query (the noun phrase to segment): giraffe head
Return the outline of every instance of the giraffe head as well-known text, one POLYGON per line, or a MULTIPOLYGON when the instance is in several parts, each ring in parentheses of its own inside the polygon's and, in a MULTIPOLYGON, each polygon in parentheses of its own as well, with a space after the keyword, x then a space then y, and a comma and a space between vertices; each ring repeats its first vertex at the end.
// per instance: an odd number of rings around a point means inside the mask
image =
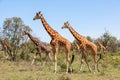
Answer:
POLYGON ((38 12, 37 12, 33 19, 34 20, 43 18, 42 17, 42 15, 40 11, 38 12))
POLYGON ((62 29, 67 28, 70 26, 68 20, 67 23, 66 21, 62 27, 61 26, 62 29))
POLYGON ((24 30, 24 35, 27 35, 29 33, 25 31, 24 30))

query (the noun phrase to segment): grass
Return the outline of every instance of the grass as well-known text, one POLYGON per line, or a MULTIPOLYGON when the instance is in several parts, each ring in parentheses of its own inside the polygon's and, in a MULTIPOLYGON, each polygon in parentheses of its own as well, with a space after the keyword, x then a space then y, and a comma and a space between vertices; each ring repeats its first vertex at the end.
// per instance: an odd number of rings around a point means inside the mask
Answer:
MULTIPOLYGON (((54 67, 53 62, 49 62, 49 61, 44 65, 40 65, 42 64, 38 61, 36 61, 34 65, 30 66, 31 62, 32 61, 20 60, 14 62, 6 60, 4 61, 6 62, 2 62, 2 60, 0 60, 0 80, 120 80, 120 57, 119 55, 115 56, 105 55, 104 57, 99 63, 100 72, 96 72, 96 74, 92 73, 90 73, 85 63, 83 66, 83 68, 82 72, 79 71, 80 59, 79 55, 77 55, 75 56, 75 60, 72 65, 74 72, 70 74, 66 74, 65 71, 66 66, 65 63, 66 63, 65 56, 62 55, 64 54, 59 54, 58 59, 58 72, 56 74, 54 73, 53 72, 54 67), (62 59, 60 58, 61 56, 62 58, 62 59)), ((91 67, 93 67, 93 63, 92 59, 89 63, 91 64, 91 67)))

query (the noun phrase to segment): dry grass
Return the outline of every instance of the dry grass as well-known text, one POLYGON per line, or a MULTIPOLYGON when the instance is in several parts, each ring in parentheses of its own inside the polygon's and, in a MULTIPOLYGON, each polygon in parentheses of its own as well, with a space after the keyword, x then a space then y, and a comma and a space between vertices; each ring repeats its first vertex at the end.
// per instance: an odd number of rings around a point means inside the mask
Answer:
MULTIPOLYGON (((86 64, 82 66, 85 68, 83 68, 83 72, 79 72, 78 69, 79 71, 79 62, 80 64, 79 58, 77 55, 76 58, 73 64, 72 65, 72 66, 74 70, 74 72, 70 74, 66 74, 65 71, 65 56, 62 62, 61 64, 61 60, 58 60, 58 71, 55 75, 55 73, 53 73, 54 66, 52 62, 48 62, 44 65, 40 65, 42 64, 38 61, 33 65, 32 66, 30 65, 31 61, 20 60, 15 62, 7 61, 7 60, 4 62, 1 61, 0 64, 0 80, 120 80, 120 60, 117 55, 117 58, 110 56, 106 56, 103 61, 102 59, 99 64, 99 66, 101 71, 100 72, 96 72, 96 74, 92 73, 94 72, 90 73, 88 70, 86 64)), ((59 57, 61 57, 60 55, 59 57)), ((92 61, 91 62, 92 64, 92 61)))

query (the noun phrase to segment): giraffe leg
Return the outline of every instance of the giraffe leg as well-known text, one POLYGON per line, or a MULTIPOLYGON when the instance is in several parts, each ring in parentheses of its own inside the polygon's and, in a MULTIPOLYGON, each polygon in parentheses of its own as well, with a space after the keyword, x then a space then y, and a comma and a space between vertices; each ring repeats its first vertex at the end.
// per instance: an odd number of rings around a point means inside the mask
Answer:
POLYGON ((53 60, 51 56, 51 52, 49 52, 48 55, 49 60, 52 61, 53 60))
POLYGON ((41 52, 38 52, 40 59, 41 63, 42 61, 41 52))
POLYGON ((8 49, 6 51, 11 58, 13 56, 8 49))
POLYGON ((45 64, 48 60, 48 58, 51 62, 52 60, 50 53, 51 52, 46 51, 45 54, 46 52, 45 56, 46 55, 45 61, 43 63, 43 67, 45 64))
POLYGON ((70 67, 69 62, 70 64, 69 52, 70 52, 68 48, 66 51, 66 64, 67 68, 66 69, 66 73, 68 73, 68 68, 70 67))
POLYGON ((84 60, 84 55, 82 54, 81 62, 80 67, 80 71, 82 71, 82 67, 84 60))
POLYGON ((55 67, 54 70, 56 74, 57 71, 57 53, 54 53, 54 63, 55 67))
POLYGON ((57 56, 58 46, 56 45, 53 46, 53 50, 54 62, 54 71, 56 74, 57 70, 57 56))
POLYGON ((86 57, 86 56, 85 54, 84 58, 89 70, 91 73, 91 69, 86 57))
POLYGON ((48 57, 51 62, 52 60, 51 53, 50 52, 46 52, 46 61, 47 61, 48 57))
POLYGON ((37 50, 36 54, 35 54, 31 64, 32 66, 34 64, 35 60, 35 58, 36 60, 38 53, 41 59, 41 52, 40 55, 38 51, 37 50))
POLYGON ((8 56, 6 51, 4 51, 3 56, 4 57, 6 58, 4 59, 8 59, 8 56))
POLYGON ((98 67, 98 63, 101 58, 101 54, 99 58, 97 61, 97 71, 100 72, 99 68, 98 67))
POLYGON ((6 58, 7 60, 6 56, 7 58, 6 51, 4 51, 3 53, 2 51, 3 58, 1 58, 1 63, 5 62, 6 58))
POLYGON ((37 56, 35 55, 31 63, 31 65, 33 65, 37 56))
POLYGON ((97 63, 97 71, 100 72, 99 68, 98 67, 98 61, 97 63))
POLYGON ((37 46, 37 55, 39 55, 40 59, 41 65, 43 65, 43 63, 41 55, 42 51, 41 52, 41 47, 39 46, 37 46))
POLYGON ((49 56, 48 54, 50 53, 46 52, 45 53, 46 57, 45 55, 45 62, 48 60, 49 56))
POLYGON ((5 51, 4 50, 3 57, 6 57, 7 56, 7 52, 5 51))
POLYGON ((50 61, 52 61, 51 53, 48 53, 48 58, 49 56, 50 61))
POLYGON ((94 74, 96 72, 98 67, 96 66, 98 66, 97 63, 97 56, 94 56, 94 63, 95 61, 94 68, 94 74))

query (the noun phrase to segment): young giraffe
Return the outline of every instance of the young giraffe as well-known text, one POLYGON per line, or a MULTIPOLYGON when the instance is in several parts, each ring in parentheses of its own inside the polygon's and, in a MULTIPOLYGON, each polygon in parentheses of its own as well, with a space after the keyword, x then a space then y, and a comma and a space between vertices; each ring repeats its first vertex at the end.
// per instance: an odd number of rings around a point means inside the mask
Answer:
POLYGON ((98 49, 99 51, 104 53, 104 55, 107 49, 107 45, 105 48, 101 43, 101 42, 97 40, 98 45, 98 49))
POLYGON ((29 35, 28 36, 31 40, 36 46, 36 49, 37 51, 32 61, 31 66, 33 64, 38 54, 39 55, 41 59, 41 52, 44 51, 45 51, 46 55, 46 59, 47 57, 48 56, 51 61, 50 53, 51 51, 51 47, 50 47, 46 45, 42 42, 36 38, 34 37, 29 33, 25 31, 24 30, 25 35, 29 35))
POLYGON ((33 20, 40 19, 45 29, 48 33, 52 39, 50 43, 51 44, 54 57, 54 71, 56 74, 57 68, 57 59, 58 47, 60 46, 64 46, 66 51, 65 54, 66 52, 66 60, 67 66, 66 73, 68 73, 68 69, 70 60, 69 56, 71 45, 70 41, 61 36, 56 30, 52 29, 50 25, 47 23, 45 19, 41 13, 42 12, 38 12, 37 14, 36 12, 35 18, 34 16, 33 20))
POLYGON ((84 59, 89 69, 90 72, 91 70, 91 69, 86 59, 86 53, 88 50, 92 52, 90 54, 93 56, 95 64, 94 65, 94 69, 96 73, 96 68, 99 72, 98 68, 98 64, 97 51, 97 46, 93 43, 89 41, 84 37, 76 32, 69 24, 67 20, 67 23, 66 21, 62 27, 62 30, 64 28, 68 28, 69 30, 72 34, 78 41, 80 45, 79 45, 81 49, 82 53, 82 57, 81 61, 80 70, 82 70, 82 66, 84 59))

